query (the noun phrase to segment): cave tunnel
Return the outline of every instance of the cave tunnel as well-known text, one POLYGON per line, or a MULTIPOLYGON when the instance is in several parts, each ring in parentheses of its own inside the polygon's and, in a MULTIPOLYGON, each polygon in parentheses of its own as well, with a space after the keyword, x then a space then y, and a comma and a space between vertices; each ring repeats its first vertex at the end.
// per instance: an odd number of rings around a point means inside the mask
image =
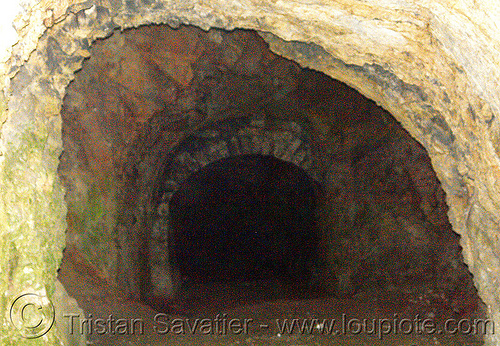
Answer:
POLYGON ((265 278, 275 272, 300 282, 307 281, 309 274, 307 269, 309 260, 317 253, 318 233, 314 223, 315 201, 314 181, 293 164, 278 160, 271 156, 251 155, 243 155, 223 159, 210 164, 189 177, 172 197, 169 210, 173 232, 172 243, 174 260, 183 274, 215 281, 230 279, 248 280, 254 278, 265 278))
MULTIPOLYGON (((295 297, 305 294, 310 297, 314 292, 306 290, 311 277, 312 269, 318 259, 319 231, 315 221, 316 204, 320 185, 294 164, 269 156, 255 155, 234 156, 211 163, 189 177, 172 197, 170 207, 172 234, 171 248, 172 262, 176 263, 185 288, 196 282, 218 287, 220 293, 232 288, 258 284, 259 294, 255 294, 254 299, 283 298, 284 292, 286 296, 295 297)), ((184 300, 190 290, 180 288, 184 300)), ((239 293, 238 298, 241 302, 245 297, 239 293)))
MULTIPOLYGON (((64 150, 58 172, 67 190, 67 243, 59 278, 88 315, 105 316, 111 312, 124 316, 151 316, 158 312, 191 318, 225 313, 257 319, 318 316, 331 319, 345 312, 368 318, 415 314, 438 319, 484 316, 483 307, 462 257, 458 234, 454 233, 448 220, 445 196, 425 149, 409 135, 389 113, 343 83, 270 52, 268 45, 252 30, 204 30, 191 26, 172 27, 160 25, 113 32, 112 36, 95 42, 87 59, 66 92, 62 113, 64 150)), ((456 335, 409 336, 402 342, 399 336, 377 341, 371 335, 352 336, 354 344, 409 344, 480 345, 482 336, 456 335)), ((248 345, 275 339, 277 333, 258 330, 246 341, 248 345)), ((239 336, 232 335, 222 341, 204 340, 197 334, 191 342, 198 344, 227 344, 239 336)), ((304 344, 334 344, 330 336, 316 335, 304 344)), ((95 335, 89 337, 97 344, 113 344, 117 338, 95 335)), ((141 345, 146 341, 128 336, 130 342, 141 345)), ((162 344, 157 334, 147 342, 162 344)), ((284 345, 294 341, 279 334, 284 345)))

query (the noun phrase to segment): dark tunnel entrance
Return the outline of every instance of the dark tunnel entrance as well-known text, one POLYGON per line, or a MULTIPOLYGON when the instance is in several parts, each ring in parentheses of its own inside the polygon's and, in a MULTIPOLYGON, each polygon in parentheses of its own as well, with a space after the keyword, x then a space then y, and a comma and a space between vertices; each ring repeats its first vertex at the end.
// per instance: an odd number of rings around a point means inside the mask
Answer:
POLYGON ((183 279, 190 281, 212 282, 231 281, 246 284, 260 280, 261 284, 274 277, 287 284, 293 284, 297 295, 301 286, 304 290, 311 277, 312 267, 318 259, 319 232, 315 221, 315 216, 319 185, 301 169, 293 164, 270 156, 258 155, 242 155, 219 160, 206 166, 183 182, 170 201, 173 261, 177 264, 183 279))

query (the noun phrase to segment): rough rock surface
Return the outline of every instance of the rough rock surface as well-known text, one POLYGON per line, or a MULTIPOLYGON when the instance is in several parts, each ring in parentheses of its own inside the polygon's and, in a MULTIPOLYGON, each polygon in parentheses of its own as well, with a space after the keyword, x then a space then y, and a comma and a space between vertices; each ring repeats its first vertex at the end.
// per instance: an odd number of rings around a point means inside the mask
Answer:
MULTIPOLYGON (((446 195, 452 228, 460 234, 465 258, 490 317, 500 326, 500 299, 499 201, 500 151, 498 112, 500 108, 498 28, 499 10, 496 2, 484 0, 479 2, 397 2, 319 2, 306 4, 292 1, 271 3, 210 1, 156 2, 148 0, 147 5, 133 1, 99 1, 99 7, 92 7, 92 2, 69 6, 75 2, 31 1, 21 17, 32 18, 16 28, 20 40, 12 50, 11 59, 2 64, 1 136, 0 179, 2 185, 0 211, 2 287, 1 313, 6 316, 8 302, 21 291, 28 290, 52 296, 56 272, 64 244, 64 207, 62 190, 56 173, 61 144, 59 113, 65 88, 89 52, 89 46, 95 38, 106 36, 117 26, 128 27, 151 23, 190 23, 201 27, 250 28, 273 33, 264 35, 274 50, 306 66, 310 66, 349 84, 390 111, 427 150, 446 195), (42 37, 45 27, 51 27, 42 37), (280 39, 304 42, 285 42, 280 39)), ((23 342, 3 321, 2 339, 18 345, 23 342)), ((49 333, 39 344, 55 344, 55 334, 49 333)), ((489 345, 500 344, 497 334, 486 338, 489 345)))
POLYGON ((314 283, 336 294, 352 292, 376 283, 382 287, 435 278, 448 304, 459 306, 476 305, 469 274, 461 262, 460 250, 446 215, 447 209, 444 197, 425 150, 403 130, 389 114, 347 86, 320 73, 302 69, 292 62, 271 54, 262 40, 254 33, 239 30, 231 32, 210 29, 209 33, 188 25, 174 30, 167 26, 152 26, 115 34, 93 46, 90 57, 67 90, 62 113, 64 150, 59 171, 67 191, 68 216, 67 251, 76 252, 98 276, 144 299, 167 299, 175 295, 177 269, 170 264, 169 201, 183 181, 203 167, 222 158, 245 154, 270 155, 295 164, 307 171, 326 191, 319 217, 322 229, 323 264, 307 269, 315 272, 314 283), (466 299, 457 302, 459 290, 466 299))

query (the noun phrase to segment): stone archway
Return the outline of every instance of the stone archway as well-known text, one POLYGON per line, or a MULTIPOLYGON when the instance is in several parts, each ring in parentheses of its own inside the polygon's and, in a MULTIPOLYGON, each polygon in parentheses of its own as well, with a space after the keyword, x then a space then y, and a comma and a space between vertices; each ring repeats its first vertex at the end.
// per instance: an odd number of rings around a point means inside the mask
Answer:
MULTIPOLYGON (((274 51, 348 83, 390 111, 428 151, 447 197, 453 229, 461 235, 465 258, 492 319, 499 324, 498 287, 495 282, 499 276, 497 196, 498 160, 498 122, 495 116, 498 106, 495 69, 486 68, 473 58, 494 56, 494 49, 482 44, 473 46, 464 34, 457 45, 453 39, 465 31, 461 27, 483 26, 473 19, 462 17, 459 10, 447 11, 439 6, 401 8, 397 10, 398 24, 392 19, 396 10, 375 6, 351 7, 342 4, 306 6, 286 2, 269 6, 244 6, 240 8, 225 3, 206 5, 195 3, 190 6, 165 9, 165 5, 160 2, 145 7, 112 3, 107 6, 76 5, 68 9, 55 6, 45 20, 46 29, 38 19, 20 31, 24 44, 17 45, 4 75, 11 78, 4 104, 2 133, 3 233, 10 235, 4 238, 6 277, 4 291, 12 294, 27 289, 50 296, 64 243, 64 211, 63 194, 56 177, 58 158, 61 149, 59 112, 65 88, 88 53, 89 46, 94 39, 107 35, 117 26, 124 28, 154 22, 165 22, 174 25, 189 22, 203 27, 248 28, 271 32, 276 36, 262 33, 274 51), (18 239, 22 234, 32 240, 28 245, 18 239), (37 37, 44 33, 39 40, 28 37, 27 32, 37 37), (38 253, 46 253, 46 258, 39 258, 38 253)), ((474 18, 483 17, 488 8, 471 9, 474 18)), ((492 345, 499 342, 494 334, 486 341, 492 345)), ((483 34, 475 33, 474 37, 480 42, 483 34)), ((6 332, 3 337, 10 339, 13 332, 6 332)), ((3 312, 7 309, 7 299, 3 303, 3 312)), ((487 61, 485 66, 496 66, 487 61)))
POLYGON ((152 295, 153 300, 168 297, 173 297, 176 289, 174 281, 179 279, 173 277, 177 274, 163 248, 171 235, 171 227, 170 202, 172 198, 179 190, 182 184, 192 175, 201 170, 206 166, 223 159, 247 155, 254 155, 269 156, 293 164, 308 173, 310 177, 315 177, 317 165, 308 142, 304 140, 303 130, 298 124, 292 121, 282 121, 272 125, 266 124, 266 118, 253 118, 249 122, 238 119, 230 119, 221 124, 216 123, 196 131, 177 148, 163 176, 165 186, 161 190, 161 199, 151 215, 146 217, 146 222, 152 230, 148 243, 149 251, 153 253, 147 268, 151 271, 148 290, 152 295))

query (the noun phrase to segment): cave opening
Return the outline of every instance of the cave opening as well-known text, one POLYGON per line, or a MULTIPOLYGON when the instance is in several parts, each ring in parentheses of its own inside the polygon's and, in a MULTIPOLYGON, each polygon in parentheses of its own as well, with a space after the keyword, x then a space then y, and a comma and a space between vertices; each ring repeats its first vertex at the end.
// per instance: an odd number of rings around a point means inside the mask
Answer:
MULTIPOLYGON (((235 288, 258 284, 259 297, 272 298, 274 289, 275 298, 294 297, 304 294, 310 280, 313 266, 318 262, 319 231, 316 224, 315 212, 320 185, 294 164, 268 156, 251 154, 230 157, 213 162, 187 178, 170 200, 170 209, 172 233, 171 252, 185 286, 202 285, 217 286, 219 293, 225 288, 235 288), (282 293, 284 284, 288 285, 287 294, 282 293), (269 291, 264 295, 264 289, 269 291)), ((180 287, 181 295, 185 301, 190 289, 180 287)), ((243 294, 237 294, 239 301, 243 300, 243 294)))
MULTIPOLYGON (((67 245, 59 276, 68 291, 86 312, 101 317, 113 312, 122 316, 152 316, 157 312, 192 317, 228 313, 260 320, 309 316, 335 318, 348 311, 355 317, 378 318, 419 315, 438 319, 483 317, 482 306, 462 257, 459 242, 448 221, 445 197, 425 149, 413 139, 390 114, 346 85, 271 52, 263 39, 254 31, 202 30, 192 26, 171 27, 159 25, 114 32, 110 37, 93 43, 92 53, 67 90, 62 112, 64 150, 58 172, 67 190, 68 217, 67 245)), ((470 335, 441 335, 438 340, 443 344, 480 344, 481 339, 470 335)), ((255 329, 252 341, 276 335, 255 329)), ((409 340, 430 344, 436 339, 412 335, 409 340)), ((369 334, 357 340, 358 344, 372 340, 369 334)), ((319 344, 329 341, 325 335, 317 336, 319 344)))
POLYGON ((315 200, 313 181, 293 166, 269 156, 251 155, 243 155, 220 160, 208 165, 188 178, 170 201, 170 210, 173 233, 173 249, 180 271, 196 275, 203 279, 218 281, 229 279, 265 278, 272 272, 279 272, 284 275, 297 277, 298 281, 307 280, 307 261, 313 257, 317 246, 318 236, 314 223, 315 200))

